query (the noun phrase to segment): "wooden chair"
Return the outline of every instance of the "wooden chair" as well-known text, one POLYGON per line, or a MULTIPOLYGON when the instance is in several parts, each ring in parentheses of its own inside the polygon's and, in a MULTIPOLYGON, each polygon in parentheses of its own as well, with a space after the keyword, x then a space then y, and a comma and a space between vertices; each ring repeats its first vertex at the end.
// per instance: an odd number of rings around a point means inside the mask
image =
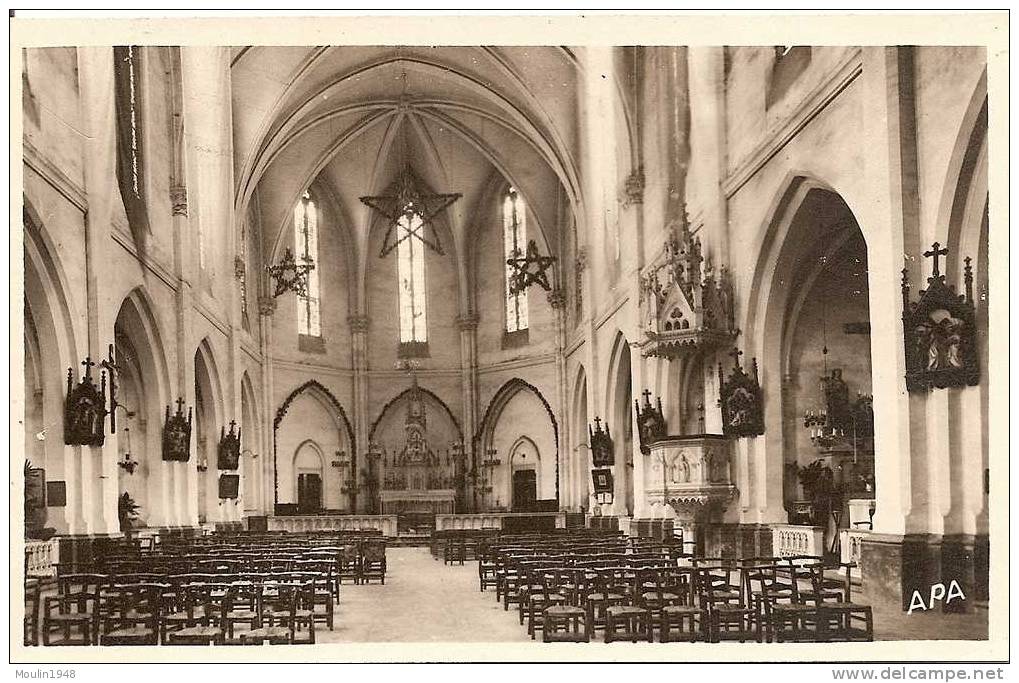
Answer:
POLYGON ((693 642, 703 639, 708 639, 708 610, 702 606, 699 588, 702 581, 700 577, 704 572, 690 568, 673 570, 680 576, 678 591, 681 599, 675 604, 664 605, 661 609, 660 618, 660 641, 664 643, 678 641, 693 642))
POLYGON ((104 607, 104 612, 101 616, 101 633, 98 644, 105 645, 156 645, 159 641, 159 620, 160 606, 165 585, 149 583, 118 585, 104 607))
POLYGON ((794 579, 795 571, 787 565, 759 566, 747 572, 748 587, 758 604, 758 632, 762 631, 765 642, 780 642, 791 641, 795 642, 814 641, 818 640, 818 608, 801 603, 797 591, 797 584, 794 579))
POLYGON ((289 628, 289 642, 293 644, 315 644, 315 616, 316 590, 314 582, 309 582, 302 585, 288 584, 279 584, 271 588, 266 587, 263 592, 263 614, 266 627, 270 628, 278 626, 289 628))
MULTIPOLYGON (((723 640, 736 640, 743 642, 749 639, 759 641, 760 635, 757 626, 758 622, 755 608, 746 604, 744 592, 738 588, 744 584, 742 577, 733 582, 733 567, 731 563, 710 567, 703 567, 705 573, 701 574, 701 601, 708 611, 709 635, 713 643, 723 640)), ((736 570, 737 575, 743 570, 736 570)))
POLYGON ((812 600, 817 611, 818 631, 818 639, 826 642, 840 641, 869 642, 873 640, 873 616, 871 606, 859 604, 835 598, 827 598, 825 594, 825 578, 823 564, 819 563, 809 567, 813 589, 809 597, 805 602, 812 600))
POLYGON ((261 627, 262 617, 261 592, 260 587, 250 584, 234 584, 229 587, 221 602, 220 623, 226 640, 233 640, 237 624, 245 625, 251 630, 261 627))
POLYGON ((92 574, 70 574, 58 578, 58 594, 54 596, 46 596, 43 601, 42 622, 42 645, 47 646, 51 645, 51 633, 56 630, 63 633, 63 640, 58 644, 65 645, 91 645, 96 643, 99 625, 99 614, 100 592, 106 577, 92 574), (76 629, 79 633, 78 638, 74 638, 72 634, 76 629))
POLYGON ((444 565, 458 564, 462 566, 466 560, 467 552, 466 539, 462 536, 451 536, 446 539, 443 556, 444 565))
POLYGON ((39 579, 27 578, 25 582, 25 609, 23 622, 24 626, 24 645, 29 646, 39 646, 39 622, 41 595, 41 585, 39 579))
POLYGON ((586 612, 587 627, 592 636, 598 628, 605 628, 607 620, 607 611, 609 607, 625 605, 627 598, 621 587, 620 581, 616 570, 608 568, 596 571, 590 585, 593 590, 585 595, 583 606, 586 612))
MULTIPOLYGON (((540 625, 543 642, 589 642, 591 632, 588 626, 586 610, 577 603, 574 595, 583 588, 577 577, 577 571, 561 570, 544 576, 541 604, 545 605, 542 610, 540 625)), ((539 624, 534 624, 531 628, 532 638, 534 637, 534 630, 539 624)))
POLYGON ((544 568, 536 570, 531 573, 527 583, 526 597, 521 600, 522 612, 526 616, 529 636, 535 640, 537 630, 544 627, 544 619, 547 608, 558 605, 567 605, 568 601, 567 597, 560 592, 560 586, 567 583, 569 575, 560 571, 556 568, 544 568))
POLYGON ((375 579, 379 580, 381 584, 385 585, 386 569, 386 541, 382 540, 373 539, 365 542, 362 548, 362 554, 360 578, 362 583, 370 583, 371 580, 375 579))

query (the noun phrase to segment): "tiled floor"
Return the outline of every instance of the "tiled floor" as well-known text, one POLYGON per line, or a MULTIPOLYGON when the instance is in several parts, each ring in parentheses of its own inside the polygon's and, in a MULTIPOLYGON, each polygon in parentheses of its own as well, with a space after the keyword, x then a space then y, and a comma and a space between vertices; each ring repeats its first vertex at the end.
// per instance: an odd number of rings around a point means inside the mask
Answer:
POLYGON ((317 643, 359 642, 531 642, 525 627, 519 625, 516 611, 504 611, 491 589, 484 593, 479 592, 476 563, 470 561, 463 566, 448 566, 432 558, 427 548, 396 547, 387 549, 387 575, 385 584, 342 585, 334 632, 323 629, 316 632, 317 643))
MULTIPOLYGON (((478 590, 477 563, 469 562, 462 566, 447 566, 431 557, 426 548, 396 548, 387 550, 388 569, 386 584, 356 585, 344 584, 337 614, 335 631, 319 630, 316 634, 319 643, 369 642, 531 642, 524 627, 519 624, 516 611, 506 611, 496 602, 493 588, 483 593, 478 590)), ((875 634, 878 640, 923 639, 983 639, 987 637, 987 613, 984 609, 969 615, 947 615, 931 612, 908 615, 890 605, 874 604, 875 634)), ((866 589, 853 598, 866 603, 866 589)))

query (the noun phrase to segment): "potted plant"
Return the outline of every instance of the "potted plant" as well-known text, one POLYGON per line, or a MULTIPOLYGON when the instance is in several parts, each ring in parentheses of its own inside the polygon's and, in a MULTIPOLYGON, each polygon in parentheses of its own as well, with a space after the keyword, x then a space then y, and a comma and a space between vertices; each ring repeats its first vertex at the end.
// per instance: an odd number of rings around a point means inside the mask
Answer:
POLYGON ((134 523, 139 517, 140 506, 135 502, 128 492, 124 492, 118 499, 118 514, 121 531, 130 536, 134 523))

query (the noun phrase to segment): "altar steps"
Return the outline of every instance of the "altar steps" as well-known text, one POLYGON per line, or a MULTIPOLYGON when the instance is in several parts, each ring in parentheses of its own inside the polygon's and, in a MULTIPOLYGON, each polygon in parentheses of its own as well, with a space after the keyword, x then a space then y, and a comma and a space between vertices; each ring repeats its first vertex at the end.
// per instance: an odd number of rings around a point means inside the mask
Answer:
POLYGON ((390 537, 388 544, 391 547, 430 547, 431 534, 429 533, 403 531, 398 533, 397 537, 390 537))

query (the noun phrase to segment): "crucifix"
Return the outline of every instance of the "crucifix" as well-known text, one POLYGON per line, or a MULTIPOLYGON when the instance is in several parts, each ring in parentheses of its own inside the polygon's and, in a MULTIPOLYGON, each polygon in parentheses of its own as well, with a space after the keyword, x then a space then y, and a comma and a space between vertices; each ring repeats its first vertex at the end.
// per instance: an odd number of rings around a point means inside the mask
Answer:
POLYGON ((601 431, 601 429, 600 425, 601 421, 600 417, 595 416, 594 420, 595 426, 595 431, 601 431))
POLYGON ((646 405, 650 406, 650 399, 651 393, 649 389, 644 389, 641 394, 644 398, 645 402, 645 406, 646 405))
POLYGON ((736 367, 740 367, 740 362, 739 357, 743 354, 742 350, 738 349, 739 348, 735 348, 727 354, 734 358, 734 363, 736 367))
POLYGON ((932 245, 932 249, 924 252, 923 256, 930 258, 931 256, 933 259, 933 269, 932 278, 936 278, 940 276, 939 259, 940 256, 946 256, 949 252, 948 247, 942 248, 939 242, 934 242, 932 245))

